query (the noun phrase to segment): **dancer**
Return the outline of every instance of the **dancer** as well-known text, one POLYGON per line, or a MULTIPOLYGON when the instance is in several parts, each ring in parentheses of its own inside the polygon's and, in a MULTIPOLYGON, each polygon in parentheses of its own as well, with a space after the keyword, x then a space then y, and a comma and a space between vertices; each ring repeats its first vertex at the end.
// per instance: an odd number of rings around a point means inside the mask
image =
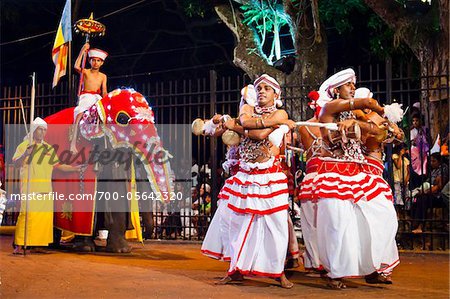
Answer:
MULTIPOLYGON (((362 149, 367 162, 363 167, 363 171, 367 173, 372 180, 378 184, 376 186, 377 194, 372 200, 367 202, 367 205, 362 205, 363 212, 369 225, 371 240, 372 257, 374 265, 379 265, 378 269, 365 277, 366 283, 375 283, 392 284, 392 278, 391 276, 393 268, 399 264, 399 258, 396 240, 395 239, 398 227, 398 222, 396 212, 393 203, 393 196, 392 191, 388 183, 383 179, 382 174, 384 170, 384 163, 383 159, 384 145, 388 143, 398 143, 403 141, 404 137, 404 132, 394 123, 367 109, 366 108, 363 112, 372 127, 371 134, 363 134, 364 145, 362 149)), ((355 90, 355 94, 362 97, 371 97, 371 91, 365 88, 355 90)), ((400 121, 402 117, 401 110, 396 120, 400 121)))
MULTIPOLYGON (((306 270, 310 270, 314 274, 325 274, 323 268, 319 260, 319 256, 317 244, 317 200, 312 199, 314 185, 313 181, 317 173, 320 153, 323 141, 318 127, 298 126, 299 136, 299 141, 306 152, 306 174, 299 187, 299 195, 301 215, 300 217, 305 250, 302 256, 304 266, 306 270)), ((318 116, 322 107, 329 99, 323 96, 323 92, 312 91, 308 95, 311 101, 308 106, 314 110, 314 116, 307 122, 319 123, 318 116)))
MULTIPOLYGON (((231 259, 229 251, 229 227, 231 211, 228 207, 228 197, 224 196, 221 191, 218 197, 217 208, 209 226, 206 235, 202 244, 201 252, 207 256, 216 259, 229 262, 231 259)), ((244 134, 244 130, 237 120, 227 116, 216 114, 211 120, 206 122, 205 126, 210 128, 207 129, 211 135, 216 137, 221 136, 227 130, 231 130, 237 133, 242 137, 244 134)), ((228 146, 226 156, 226 160, 222 165, 224 171, 232 177, 239 171, 239 146, 237 145, 228 146)), ((241 89, 241 98, 240 109, 245 105, 254 107, 256 100, 256 92, 252 84, 241 89)), ((218 284, 225 283, 220 281, 218 284)), ((227 185, 228 179, 224 186, 227 185)))
MULTIPOLYGON (((319 122, 338 122, 341 135, 329 134, 327 129, 321 128, 321 136, 324 141, 317 175, 314 179, 314 197, 318 199, 317 226, 317 236, 320 261, 328 273, 328 286, 334 289, 339 289, 347 287, 342 281, 342 277, 369 275, 380 268, 379 259, 373 254, 382 255, 374 252, 370 236, 372 225, 367 219, 367 211, 376 206, 369 206, 369 202, 380 194, 377 188, 379 182, 362 170, 362 165, 367 162, 362 150, 363 144, 355 124, 355 117, 352 110, 369 108, 380 115, 384 115, 385 109, 378 105, 377 101, 371 98, 363 99, 354 99, 356 77, 352 69, 347 69, 336 74, 325 81, 321 89, 325 91, 330 98, 336 98, 325 104, 319 116, 319 122)), ((362 130, 370 131, 371 125, 367 123, 361 123, 362 130)))
POLYGON ((241 108, 240 122, 244 128, 244 139, 240 145, 240 168, 237 174, 229 179, 221 191, 221 197, 228 197, 228 208, 232 210, 230 220, 230 255, 231 259, 227 277, 223 279, 224 283, 232 281, 241 280, 244 275, 255 275, 275 278, 279 280, 283 288, 290 288, 294 285, 286 279, 283 271, 288 242, 287 212, 288 206, 288 196, 287 179, 275 157, 279 154, 279 147, 271 147, 268 137, 275 127, 282 124, 286 124, 291 128, 295 127, 295 122, 289 120, 285 111, 276 108, 275 102, 280 96, 281 92, 279 84, 271 76, 263 75, 254 82, 258 96, 258 102, 253 111, 247 107, 241 108), (255 140, 249 137, 253 129, 260 129, 255 140))

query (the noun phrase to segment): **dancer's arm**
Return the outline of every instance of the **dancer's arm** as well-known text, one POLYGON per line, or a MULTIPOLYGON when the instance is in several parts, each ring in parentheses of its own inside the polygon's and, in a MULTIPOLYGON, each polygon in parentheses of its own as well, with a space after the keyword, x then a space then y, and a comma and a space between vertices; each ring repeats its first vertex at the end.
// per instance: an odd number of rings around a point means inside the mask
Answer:
POLYGON ((82 70, 81 64, 83 56, 84 53, 89 50, 90 46, 89 43, 85 43, 80 51, 80 52, 75 62, 74 69, 79 73, 81 73, 83 69, 82 70))
POLYGON ((356 99, 339 99, 331 101, 325 104, 320 113, 319 118, 320 122, 332 122, 335 115, 341 112, 350 111, 360 109, 369 109, 377 113, 382 116, 384 113, 384 108, 380 106, 376 100, 372 98, 360 98, 356 99))

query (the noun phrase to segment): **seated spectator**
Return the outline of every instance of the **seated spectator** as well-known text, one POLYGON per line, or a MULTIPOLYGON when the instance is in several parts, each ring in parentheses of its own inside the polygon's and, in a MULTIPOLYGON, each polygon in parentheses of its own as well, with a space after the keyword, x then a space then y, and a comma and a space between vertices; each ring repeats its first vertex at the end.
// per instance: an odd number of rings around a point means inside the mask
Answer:
MULTIPOLYGON (((182 208, 182 204, 177 200, 176 200, 169 202, 169 209, 167 223, 166 236, 171 238, 172 239, 176 239, 178 235, 182 234, 181 233, 181 228, 182 226, 180 210, 182 208)), ((183 194, 184 193, 183 188, 183 184, 180 182, 176 182, 174 192, 183 194)))
POLYGON ((430 134, 428 128, 422 125, 421 116, 418 114, 414 114, 412 117, 412 126, 410 131, 411 149, 410 153, 411 155, 411 163, 412 167, 411 178, 411 188, 415 188, 419 186, 423 183, 426 174, 427 168, 427 155, 430 148, 430 134))
POLYGON ((443 195, 441 192, 444 187, 449 181, 449 173, 448 166, 442 163, 442 158, 440 153, 433 153, 431 156, 431 174, 430 187, 423 190, 419 190, 419 194, 416 201, 415 206, 415 218, 419 219, 419 223, 416 229, 411 232, 416 233, 423 233, 423 221, 425 218, 428 208, 437 207, 435 206, 441 207, 445 204, 443 195))
POLYGON ((408 150, 405 144, 402 143, 394 147, 394 154, 392 155, 393 167, 394 189, 394 204, 398 206, 404 206, 406 197, 406 191, 408 188, 409 176, 409 168, 410 162, 407 156, 408 150))
POLYGON ((211 207, 211 195, 210 197, 211 188, 209 184, 201 184, 199 192, 199 198, 193 205, 193 209, 196 209, 198 212, 198 217, 197 226, 196 226, 199 238, 203 237, 206 233, 207 228, 208 224, 208 215, 210 215, 211 207))

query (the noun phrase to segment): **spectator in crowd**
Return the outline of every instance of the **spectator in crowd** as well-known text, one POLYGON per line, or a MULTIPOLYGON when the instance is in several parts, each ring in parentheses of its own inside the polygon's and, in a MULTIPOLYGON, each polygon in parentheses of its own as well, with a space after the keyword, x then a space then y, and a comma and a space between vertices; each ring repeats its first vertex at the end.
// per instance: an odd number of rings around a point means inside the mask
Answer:
MULTIPOLYGON (((172 239, 176 239, 178 234, 179 236, 181 233, 181 227, 182 225, 181 220, 181 216, 180 212, 181 206, 180 202, 176 199, 176 195, 174 199, 174 200, 169 203, 169 212, 168 210, 169 216, 168 215, 167 225, 166 236, 170 237, 172 239)), ((182 182, 176 182, 175 187, 175 194, 179 193, 184 194, 182 182)))
POLYGON ((3 147, 0 143, 0 184, 1 182, 4 186, 5 184, 5 168, 6 170, 4 159, 3 147))
POLYGON ((423 183, 424 178, 426 174, 427 168, 427 158, 428 152, 430 148, 430 139, 431 141, 429 129, 422 125, 421 115, 415 113, 412 117, 412 126, 410 131, 411 151, 411 163, 412 167, 411 178, 411 188, 415 188, 423 183))
POLYGON ((2 188, 1 190, 2 184, 1 180, 0 182, 0 227, 2 224, 3 218, 3 214, 6 208, 6 204, 7 200, 6 197, 6 193, 2 188))
POLYGON ((199 167, 197 163, 196 159, 193 158, 192 161, 191 173, 192 179, 192 185, 193 187, 197 187, 198 183, 199 167))
POLYGON ((190 215, 191 222, 193 230, 191 234, 191 230, 189 230, 189 235, 193 235, 197 234, 198 230, 197 231, 198 223, 198 218, 199 212, 198 208, 199 202, 199 195, 198 190, 196 187, 192 187, 191 192, 191 207, 190 207, 192 211, 190 215))
POLYGON ((206 234, 208 222, 208 218, 210 214, 211 204, 211 197, 210 195, 211 189, 210 185, 205 183, 200 186, 199 193, 199 197, 197 201, 193 205, 193 209, 198 211, 198 219, 196 229, 197 227, 198 237, 201 238, 206 234))
POLYGON ((445 203, 445 194, 440 193, 449 180, 449 173, 448 166, 442 162, 442 158, 440 153, 433 153, 431 156, 431 177, 430 184, 429 188, 419 188, 419 193, 415 205, 414 213, 415 217, 413 218, 419 219, 418 227, 411 232, 416 233, 422 233, 424 228, 423 226, 425 217, 426 219, 427 209, 434 207, 442 207, 445 203))
POLYGON ((446 137, 442 139, 441 146, 441 156, 446 157, 448 160, 449 154, 449 147, 450 133, 448 133, 446 137))
POLYGON ((201 176, 203 179, 202 181, 210 181, 211 179, 211 159, 209 159, 207 163, 200 168, 200 172, 201 176))
POLYGON ((393 167, 394 189, 394 204, 403 208, 405 204, 406 196, 406 191, 408 188, 409 176, 409 168, 410 162, 407 156, 408 150, 406 144, 402 143, 395 146, 394 150, 394 154, 392 155, 393 167))

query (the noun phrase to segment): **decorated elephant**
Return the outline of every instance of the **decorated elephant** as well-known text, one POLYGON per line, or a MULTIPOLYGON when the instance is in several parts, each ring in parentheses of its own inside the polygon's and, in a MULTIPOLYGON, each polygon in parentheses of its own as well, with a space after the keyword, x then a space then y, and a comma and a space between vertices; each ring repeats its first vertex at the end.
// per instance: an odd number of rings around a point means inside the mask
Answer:
POLYGON ((109 231, 106 250, 112 252, 129 252, 130 248, 126 240, 125 235, 142 240, 140 228, 138 201, 144 191, 148 198, 152 192, 151 200, 164 200, 173 189, 168 152, 163 148, 154 123, 154 114, 144 96, 132 89, 118 89, 111 92, 84 113, 78 127, 79 132, 77 142, 78 153, 74 154, 69 150, 71 130, 73 130, 74 108, 69 108, 49 116, 45 119, 48 124, 47 142, 54 145, 61 163, 75 165, 83 164, 87 166, 80 175, 63 173, 55 170, 53 176, 53 190, 56 197, 55 204, 55 226, 61 230, 73 232, 76 236, 74 248, 81 251, 95 251, 93 237, 97 229, 105 229, 109 231), (140 184, 136 184, 136 169, 140 169, 145 175, 140 175, 140 184), (141 182, 144 176, 145 182, 141 182))

